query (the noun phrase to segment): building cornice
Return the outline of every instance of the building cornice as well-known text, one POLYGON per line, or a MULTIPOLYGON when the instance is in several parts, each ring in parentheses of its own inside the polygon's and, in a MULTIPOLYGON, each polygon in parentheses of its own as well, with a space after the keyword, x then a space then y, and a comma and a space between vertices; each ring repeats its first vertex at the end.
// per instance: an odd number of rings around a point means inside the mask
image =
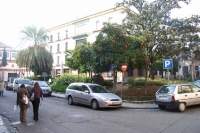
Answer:
MULTIPOLYGON (((73 21, 67 23, 54 27, 47 30, 47 32, 51 32, 51 31, 66 27, 66 26, 73 25, 80 22, 88 21, 89 19, 104 15, 110 13, 121 10, 125 11, 129 9, 128 8, 124 6, 119 6, 121 7, 112 8, 98 13, 87 16, 73 21)), ((136 13, 132 11, 132 13, 135 13, 136 15, 136 13)))

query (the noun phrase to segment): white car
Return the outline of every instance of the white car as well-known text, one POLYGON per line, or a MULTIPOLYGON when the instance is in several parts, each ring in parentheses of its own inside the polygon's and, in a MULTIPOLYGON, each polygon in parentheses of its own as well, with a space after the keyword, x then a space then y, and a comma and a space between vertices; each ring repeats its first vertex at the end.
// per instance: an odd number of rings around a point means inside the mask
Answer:
POLYGON ((22 84, 26 85, 24 86, 27 87, 30 81, 29 79, 15 78, 13 82, 13 90, 14 92, 19 90, 19 88, 21 85, 22 84))
POLYGON ((181 112, 183 112, 186 108, 186 106, 188 106, 200 104, 200 87, 199 87, 194 84, 172 84, 168 85, 165 85, 163 86, 156 92, 154 100, 156 104, 157 104, 160 109, 164 109, 167 107, 175 107, 181 112))
POLYGON ((113 108, 117 108, 121 107, 122 103, 122 101, 120 97, 114 94, 109 92, 108 90, 101 86, 97 84, 91 83, 71 83, 67 88, 66 90, 65 97, 68 101, 68 104, 71 105, 75 103, 78 103, 91 106, 91 108, 95 110, 101 108, 108 108, 106 107, 113 108))

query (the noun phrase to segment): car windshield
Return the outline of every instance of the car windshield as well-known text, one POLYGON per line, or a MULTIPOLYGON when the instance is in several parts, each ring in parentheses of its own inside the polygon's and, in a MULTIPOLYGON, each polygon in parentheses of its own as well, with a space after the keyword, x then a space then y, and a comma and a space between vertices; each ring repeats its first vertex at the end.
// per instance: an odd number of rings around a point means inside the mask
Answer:
POLYGON ((48 84, 44 81, 37 81, 40 87, 48 87, 48 84))
POLYGON ((163 86, 159 89, 158 93, 166 93, 170 94, 174 92, 175 88, 175 86, 163 86))
POLYGON ((15 78, 10 78, 11 81, 10 81, 12 84, 15 78))
POLYGON ((93 85, 89 85, 89 87, 90 87, 92 92, 95 93, 109 93, 109 91, 103 87, 101 86, 93 85))
POLYGON ((19 84, 29 84, 30 80, 19 80, 19 84))
POLYGON ((200 80, 198 80, 194 82, 194 84, 200 87, 200 80))

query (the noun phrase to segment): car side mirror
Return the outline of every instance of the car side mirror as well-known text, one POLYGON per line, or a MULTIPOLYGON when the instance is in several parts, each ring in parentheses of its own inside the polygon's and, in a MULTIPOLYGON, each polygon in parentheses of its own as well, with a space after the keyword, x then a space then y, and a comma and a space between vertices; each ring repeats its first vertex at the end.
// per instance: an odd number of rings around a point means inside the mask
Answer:
POLYGON ((89 90, 85 90, 84 92, 86 93, 90 93, 89 90))

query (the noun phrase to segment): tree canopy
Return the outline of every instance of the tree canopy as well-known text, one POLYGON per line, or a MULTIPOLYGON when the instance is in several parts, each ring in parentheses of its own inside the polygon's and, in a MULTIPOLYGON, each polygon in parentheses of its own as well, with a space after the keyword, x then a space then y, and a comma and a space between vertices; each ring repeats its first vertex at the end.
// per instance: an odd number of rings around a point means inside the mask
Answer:
POLYGON ((148 68, 150 71, 150 75, 153 80, 154 78, 154 63, 158 60, 164 58, 169 58, 170 55, 175 55, 173 56, 179 55, 181 51, 191 49, 187 46, 191 45, 196 47, 199 41, 199 35, 198 37, 199 30, 198 26, 200 21, 199 20, 199 16, 194 15, 189 18, 179 19, 178 18, 174 19, 170 17, 171 10, 177 8, 181 8, 178 2, 183 2, 189 4, 190 0, 156 0, 149 2, 146 0, 125 0, 121 3, 118 3, 118 7, 119 6, 123 5, 129 8, 125 11, 127 12, 127 16, 124 20, 124 29, 129 30, 130 34, 131 34, 137 37, 142 37, 144 40, 144 49, 146 49, 147 55, 146 57, 148 61, 149 59, 148 68), (130 9, 131 7, 135 7, 139 13, 132 13, 130 9))
POLYGON ((47 37, 46 32, 44 28, 40 28, 39 30, 34 26, 26 26, 21 32, 23 36, 22 39, 22 41, 30 41, 31 43, 28 47, 18 52, 16 58, 16 62, 19 67, 25 67, 33 71, 35 76, 37 75, 41 75, 42 73, 43 72, 47 72, 49 75, 52 69, 53 58, 51 53, 47 50, 46 49, 44 42, 45 38, 47 37))
POLYGON ((4 66, 8 65, 7 64, 7 55, 6 48, 4 46, 3 54, 2 61, 1 65, 4 66))

